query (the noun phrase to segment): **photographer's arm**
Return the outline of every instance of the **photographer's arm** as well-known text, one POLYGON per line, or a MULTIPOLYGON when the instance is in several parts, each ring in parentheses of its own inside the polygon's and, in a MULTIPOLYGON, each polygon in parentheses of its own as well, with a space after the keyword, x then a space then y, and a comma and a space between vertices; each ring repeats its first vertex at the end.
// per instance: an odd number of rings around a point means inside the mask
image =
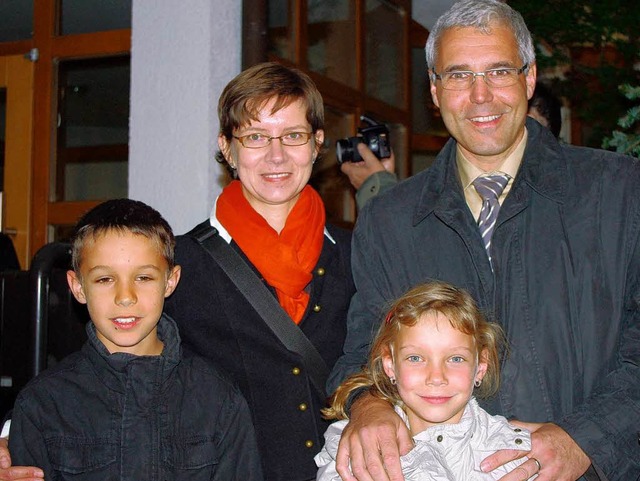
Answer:
POLYGON ((362 209, 368 200, 378 194, 385 191, 397 183, 397 178, 394 173, 395 167, 395 160, 393 152, 390 157, 379 160, 365 144, 359 144, 357 148, 363 160, 360 162, 343 162, 341 165, 341 170, 349 179, 351 184, 357 189, 356 198, 358 209, 362 209))

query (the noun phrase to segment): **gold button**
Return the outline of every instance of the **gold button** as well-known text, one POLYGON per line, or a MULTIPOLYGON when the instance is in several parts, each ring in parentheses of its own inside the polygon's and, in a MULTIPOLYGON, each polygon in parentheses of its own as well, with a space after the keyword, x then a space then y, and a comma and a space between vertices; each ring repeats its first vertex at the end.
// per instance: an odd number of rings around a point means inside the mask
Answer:
POLYGON ((315 306, 314 304, 313 311, 317 313, 321 311, 321 306, 317 304, 315 306))
POLYGON ((308 448, 312 448, 314 445, 313 441, 312 440, 308 440, 305 442, 305 446, 308 448))
POLYGON ((299 367, 294 367, 292 370, 293 375, 299 375, 301 371, 299 367))
POLYGON ((325 269, 321 267, 319 267, 316 271, 317 275, 322 276, 325 274, 325 269))
POLYGON ((305 403, 301 403, 298 407, 300 411, 306 411, 307 409, 307 404, 305 403))

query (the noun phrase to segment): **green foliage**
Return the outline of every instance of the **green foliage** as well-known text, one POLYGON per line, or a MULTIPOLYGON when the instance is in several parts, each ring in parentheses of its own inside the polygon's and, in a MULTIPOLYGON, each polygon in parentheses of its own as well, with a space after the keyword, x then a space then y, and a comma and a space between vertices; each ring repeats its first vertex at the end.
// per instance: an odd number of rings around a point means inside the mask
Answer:
MULTIPOLYGON (((603 148, 614 149, 618 152, 633 155, 640 158, 640 105, 635 105, 628 110, 625 115, 619 118, 618 125, 627 132, 614 130, 610 137, 606 137, 603 142, 603 148)), ((620 86, 620 90, 626 98, 633 101, 640 99, 640 87, 633 87, 629 84, 620 86)))
POLYGON ((640 9, 635 1, 625 0, 509 0, 509 4, 522 14, 536 42, 538 71, 571 65, 564 78, 554 81, 553 90, 569 100, 574 115, 581 120, 591 134, 586 140, 587 145, 600 146, 604 137, 610 135, 617 125, 617 121, 630 107, 629 100, 615 94, 621 84, 640 85, 640 72, 632 67, 640 61, 640 9), (589 58, 579 55, 586 47, 596 54, 589 58))

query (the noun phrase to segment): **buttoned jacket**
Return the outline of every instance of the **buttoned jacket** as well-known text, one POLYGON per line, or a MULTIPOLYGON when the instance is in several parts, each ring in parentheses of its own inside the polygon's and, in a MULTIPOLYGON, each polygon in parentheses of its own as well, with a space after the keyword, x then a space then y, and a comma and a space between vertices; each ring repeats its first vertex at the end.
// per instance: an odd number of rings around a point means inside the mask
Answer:
POLYGON ((474 219, 466 203, 456 168, 456 142, 450 139, 431 167, 369 201, 361 213, 354 231, 352 263, 357 290, 349 315, 345 355, 338 361, 330 383, 334 385, 365 362, 369 343, 388 302, 418 283, 438 279, 468 289, 485 313, 504 327, 510 349, 503 366, 501 388, 495 399, 483 405, 489 412, 532 422, 555 422, 564 428, 611 480, 626 481, 640 477, 640 285, 640 168, 636 159, 609 152, 560 144, 549 132, 531 119, 527 121, 528 139, 520 169, 500 210, 492 240, 493 271, 474 219))
MULTIPOLYGON (((313 458, 322 446, 322 436, 328 424, 320 415, 326 397, 313 388, 300 355, 287 350, 207 251, 189 236, 178 236, 175 261, 182 266, 182 279, 173 295, 167 300, 166 309, 176 320, 184 343, 199 354, 208 358, 225 370, 238 385, 250 407, 261 453, 265 476, 268 481, 298 481, 314 479, 316 470, 313 458)), ((330 369, 341 354, 346 332, 346 318, 349 302, 354 291, 350 265, 350 232, 327 224, 321 253, 308 288, 310 299, 299 327, 317 349, 330 369)), ((251 265, 234 241, 230 245, 251 265)))

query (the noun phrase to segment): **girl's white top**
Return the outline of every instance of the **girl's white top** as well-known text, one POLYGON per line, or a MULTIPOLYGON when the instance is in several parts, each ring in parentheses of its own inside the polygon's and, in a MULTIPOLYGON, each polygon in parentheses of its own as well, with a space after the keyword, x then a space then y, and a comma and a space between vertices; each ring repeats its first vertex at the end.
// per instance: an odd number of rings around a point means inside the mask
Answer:
MULTIPOLYGON (((406 481, 484 481, 497 480, 527 460, 526 456, 511 462, 489 473, 483 473, 480 469, 481 461, 498 450, 505 449, 531 451, 531 439, 528 431, 509 424, 503 416, 492 416, 479 406, 473 397, 467 405, 459 423, 433 426, 413 437, 415 446, 407 455, 401 457, 401 463, 406 481)), ((316 481, 340 481, 335 462, 340 437, 348 421, 343 420, 331 424, 325 433, 325 445, 321 452, 316 455, 315 460, 319 468, 316 481)), ((395 410, 408 425, 408 419, 400 407, 396 406, 395 410)))

